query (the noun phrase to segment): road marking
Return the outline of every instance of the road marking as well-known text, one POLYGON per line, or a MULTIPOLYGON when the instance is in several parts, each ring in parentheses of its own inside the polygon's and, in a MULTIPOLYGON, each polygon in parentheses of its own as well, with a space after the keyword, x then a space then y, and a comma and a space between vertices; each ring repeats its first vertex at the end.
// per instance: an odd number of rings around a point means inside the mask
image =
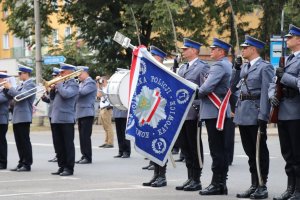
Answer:
MULTIPOLYGON (((36 146, 49 147, 53 147, 53 144, 38 143, 32 143, 31 142, 32 146, 36 146)), ((118 148, 100 148, 97 146, 92 146, 92 149, 110 149, 114 150, 118 148)), ((14 142, 6 142, 10 145, 16 145, 16 143, 14 142)), ((80 149, 80 146, 79 145, 75 145, 75 148, 80 149)))
POLYGON ((61 177, 63 178, 54 179, 56 178, 46 179, 29 179, 13 180, 8 180, 0 181, 0 183, 7 183, 22 182, 33 182, 46 181, 50 181, 65 180, 76 180, 80 178, 65 177, 61 177))
POLYGON ((127 190, 131 190, 148 189, 155 189, 155 188, 139 186, 140 185, 133 185, 132 187, 118 188, 106 188, 90 189, 74 190, 70 190, 54 191, 36 192, 32 192, 18 193, 4 194, 0 195, 0 197, 9 197, 16 196, 33 195, 44 195, 51 194, 68 193, 72 193, 87 192, 91 192, 106 191, 110 191, 127 190))

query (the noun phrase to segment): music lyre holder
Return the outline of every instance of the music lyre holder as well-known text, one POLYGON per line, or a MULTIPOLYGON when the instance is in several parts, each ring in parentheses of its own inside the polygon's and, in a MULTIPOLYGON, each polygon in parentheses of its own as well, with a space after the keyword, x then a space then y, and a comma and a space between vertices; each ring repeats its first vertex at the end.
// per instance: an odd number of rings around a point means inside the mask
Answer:
POLYGON ((122 47, 126 48, 130 47, 129 48, 133 49, 136 47, 131 44, 130 43, 131 39, 125 36, 119 32, 116 31, 115 35, 114 36, 113 40, 121 45, 122 47))

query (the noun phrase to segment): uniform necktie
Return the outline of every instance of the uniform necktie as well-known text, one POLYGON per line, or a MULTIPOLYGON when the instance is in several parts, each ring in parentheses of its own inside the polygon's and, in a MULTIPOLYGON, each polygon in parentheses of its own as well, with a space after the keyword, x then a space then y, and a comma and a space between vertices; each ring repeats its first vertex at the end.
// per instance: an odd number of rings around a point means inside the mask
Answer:
POLYGON ((289 56, 287 60, 287 62, 291 61, 295 56, 296 55, 293 54, 289 55, 289 56))
POLYGON ((247 66, 248 68, 248 70, 251 66, 250 61, 247 66))

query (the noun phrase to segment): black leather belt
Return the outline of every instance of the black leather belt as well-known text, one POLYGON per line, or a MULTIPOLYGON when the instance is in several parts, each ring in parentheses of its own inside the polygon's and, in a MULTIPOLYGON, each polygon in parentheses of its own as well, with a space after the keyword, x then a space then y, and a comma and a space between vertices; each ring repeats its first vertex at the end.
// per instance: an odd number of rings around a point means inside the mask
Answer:
POLYGON ((113 109, 113 106, 105 106, 107 107, 100 108, 100 110, 107 109, 108 110, 113 109))
POLYGON ((240 94, 240 99, 241 101, 248 100, 256 100, 260 99, 260 95, 252 95, 244 94, 240 94))

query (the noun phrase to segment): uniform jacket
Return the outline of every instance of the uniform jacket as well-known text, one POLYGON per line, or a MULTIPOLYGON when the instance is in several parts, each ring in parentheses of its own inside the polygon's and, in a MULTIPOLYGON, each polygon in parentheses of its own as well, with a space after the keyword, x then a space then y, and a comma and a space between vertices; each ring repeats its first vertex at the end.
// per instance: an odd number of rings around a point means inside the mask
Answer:
POLYGON ((84 117, 93 116, 95 115, 95 111, 94 106, 96 98, 97 89, 96 82, 90 77, 88 77, 88 78, 79 84, 79 92, 77 101, 76 106, 76 119, 84 117))
MULTIPOLYGON (((33 107, 33 103, 36 95, 32 95, 32 96, 25 99, 21 101, 15 103, 14 107, 12 120, 13 124, 21 123, 26 122, 32 122, 33 107)), ((31 79, 29 79, 23 83, 15 88, 13 88, 13 87, 8 90, 7 94, 11 96, 11 97, 15 97, 15 96, 25 92, 32 89, 36 87, 36 86, 33 80, 31 79)), ((24 94, 17 98, 22 98, 22 97, 27 95, 31 93, 31 92, 24 94)), ((35 92, 37 90, 32 90, 32 92, 35 92)))
POLYGON ((115 107, 113 107, 113 118, 127 118, 127 116, 128 110, 121 110, 115 107))
MULTIPOLYGON (((288 98, 284 97, 282 98, 280 103, 278 119, 281 120, 293 120, 300 119, 300 95, 298 95, 293 98, 288 98)), ((299 54, 289 61, 288 60, 284 69, 284 74, 280 82, 284 85, 288 86, 295 89, 296 90, 300 90, 297 86, 300 75, 300 54, 299 54)), ((270 84, 269 93, 269 97, 272 97, 275 93, 276 85, 277 84, 274 83, 270 84)))
MULTIPOLYGON (((197 59, 193 64, 191 67, 190 65, 188 69, 187 70, 187 65, 185 64, 181 66, 178 72, 178 75, 200 86, 202 85, 209 71, 209 66, 206 62, 202 61, 199 59, 197 59)), ((186 120, 196 120, 199 114, 199 110, 198 112, 192 105, 191 107, 186 118, 186 120)), ((194 100, 193 105, 198 106, 200 105, 200 100, 194 100)))
POLYGON ((270 109, 270 104, 268 98, 268 89, 272 80, 274 76, 274 69, 272 65, 268 62, 260 58, 248 69, 248 63, 246 63, 242 66, 241 75, 240 95, 247 95, 260 96, 260 98, 256 100, 243 100, 242 102, 239 97, 236 107, 235 113, 234 122, 239 125, 257 125, 257 119, 268 121, 269 117, 270 109), (247 89, 246 84, 247 84, 249 91, 247 89))
POLYGON ((8 124, 9 118, 9 108, 8 110, 9 104, 9 98, 4 94, 3 90, 1 91, 0 92, 0 124, 8 124))
MULTIPOLYGON (((200 119, 213 119, 218 117, 218 110, 215 106, 209 99, 207 96, 209 93, 214 92, 222 101, 230 87, 230 83, 232 71, 232 63, 225 57, 223 57, 212 65, 210 68, 209 74, 206 80, 199 89, 199 95, 202 100, 200 110, 200 119)), ((230 117, 230 105, 228 105, 227 110, 227 117, 230 117)))
POLYGON ((53 101, 53 106, 51 114, 51 122, 54 123, 75 123, 75 105, 77 96, 79 91, 79 87, 77 81, 76 83, 75 79, 71 79, 62 83, 58 83, 56 86, 56 90, 51 92, 50 93, 50 97, 53 101))

